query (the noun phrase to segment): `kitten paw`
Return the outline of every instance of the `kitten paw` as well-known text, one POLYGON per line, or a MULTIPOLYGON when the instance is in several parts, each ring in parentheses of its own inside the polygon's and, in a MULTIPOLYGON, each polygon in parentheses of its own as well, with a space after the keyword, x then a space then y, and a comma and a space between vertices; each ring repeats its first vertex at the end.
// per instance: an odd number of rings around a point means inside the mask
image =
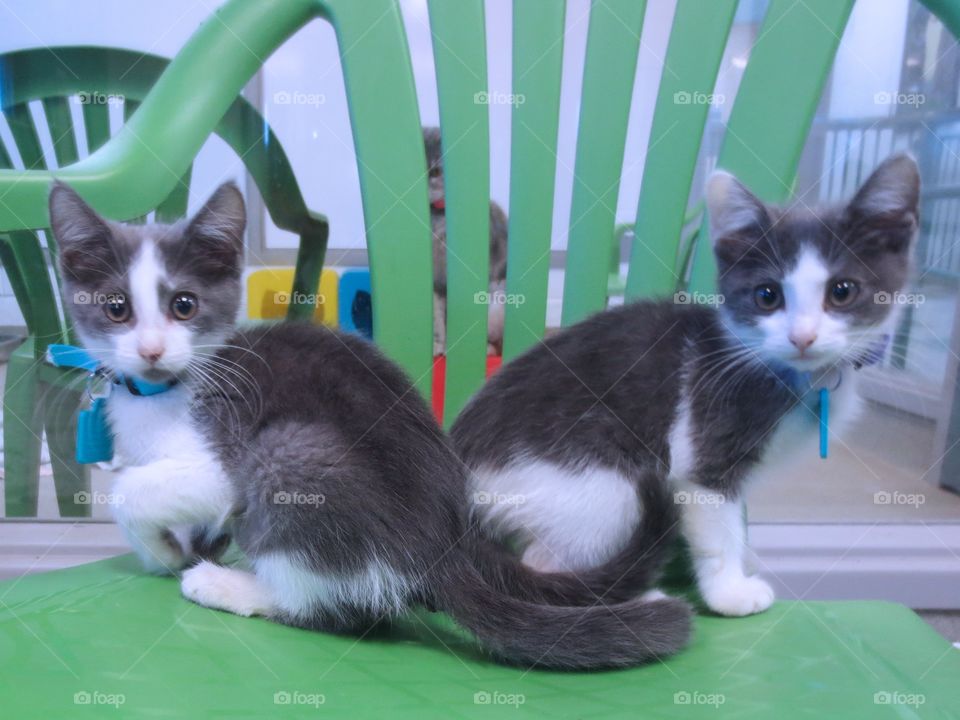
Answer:
POLYGON ((774 600, 774 592, 770 585, 758 577, 742 577, 718 582, 710 587, 702 590, 703 597, 709 608, 716 613, 727 616, 745 616, 765 611, 771 606, 774 600))
POLYGON ((184 597, 202 606, 230 612, 241 616, 264 615, 268 614, 270 606, 266 593, 253 574, 239 570, 220 566, 207 561, 203 561, 184 572, 181 581, 181 591, 184 597))

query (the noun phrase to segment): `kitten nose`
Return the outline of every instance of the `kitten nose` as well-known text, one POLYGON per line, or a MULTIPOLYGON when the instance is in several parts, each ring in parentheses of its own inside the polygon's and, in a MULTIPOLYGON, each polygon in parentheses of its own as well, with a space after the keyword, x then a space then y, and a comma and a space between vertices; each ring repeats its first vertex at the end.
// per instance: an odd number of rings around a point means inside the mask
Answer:
POLYGON ((814 343, 817 338, 816 333, 792 333, 788 336, 790 341, 801 353, 810 347, 814 343))
POLYGON ((159 346, 142 346, 138 346, 138 355, 152 365, 156 363, 162 356, 164 352, 163 348, 159 346))

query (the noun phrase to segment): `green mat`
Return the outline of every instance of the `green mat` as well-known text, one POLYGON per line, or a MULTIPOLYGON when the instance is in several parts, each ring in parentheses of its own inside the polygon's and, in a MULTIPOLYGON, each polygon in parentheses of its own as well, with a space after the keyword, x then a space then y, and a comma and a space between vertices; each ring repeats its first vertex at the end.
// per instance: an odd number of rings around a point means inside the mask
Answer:
POLYGON ((420 718, 678 718, 960 718, 960 653, 905 607, 879 602, 779 602, 767 613, 746 619, 699 618, 692 647, 665 663, 615 672, 577 673, 531 671, 494 664, 443 618, 425 612, 361 639, 313 633, 208 610, 181 599, 175 579, 143 576, 130 556, 0 583, 0 718, 135 717, 263 718, 267 717, 420 718))

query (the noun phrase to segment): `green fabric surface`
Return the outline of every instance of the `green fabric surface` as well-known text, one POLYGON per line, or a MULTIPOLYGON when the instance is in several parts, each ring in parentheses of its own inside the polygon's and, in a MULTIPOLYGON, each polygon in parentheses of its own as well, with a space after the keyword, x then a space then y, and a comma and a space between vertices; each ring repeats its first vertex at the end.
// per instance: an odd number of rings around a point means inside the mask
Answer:
POLYGON ((259 718, 263 717, 424 718, 667 718, 690 717, 755 718, 960 718, 960 653, 905 607, 881 602, 778 602, 768 613, 745 619, 699 617, 691 647, 669 661, 626 670, 585 673, 530 671, 493 662, 443 617, 420 612, 388 629, 378 629, 362 639, 309 632, 196 607, 180 597, 176 579, 144 576, 130 555, 0 584, 0 716, 7 718, 138 717, 259 718))

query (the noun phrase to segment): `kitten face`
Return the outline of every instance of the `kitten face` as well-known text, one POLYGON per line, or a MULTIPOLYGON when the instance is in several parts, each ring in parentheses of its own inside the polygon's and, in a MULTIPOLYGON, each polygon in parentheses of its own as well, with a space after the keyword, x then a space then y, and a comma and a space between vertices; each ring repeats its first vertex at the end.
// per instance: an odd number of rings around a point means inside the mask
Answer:
POLYGON ((439 128, 424 128, 424 138, 427 162, 429 198, 432 205, 444 200, 445 187, 442 163, 442 156, 441 137, 439 128))
POLYGON ((910 255, 918 224, 919 176, 915 162, 907 156, 894 156, 880 166, 846 207, 818 213, 798 207, 785 209, 766 206, 728 173, 716 173, 709 182, 707 202, 719 273, 719 288, 725 299, 723 310, 732 333, 764 358, 805 372, 863 358, 892 330, 896 306, 881 301, 904 288, 910 268, 910 255))
POLYGON ((233 184, 223 184, 192 219, 172 225, 124 225, 103 220, 70 188, 57 182, 50 195, 50 221, 59 249, 59 263, 65 291, 64 304, 87 350, 108 367, 118 372, 156 382, 185 374, 190 363, 214 352, 234 328, 241 295, 242 250, 245 214, 242 196, 233 184))

